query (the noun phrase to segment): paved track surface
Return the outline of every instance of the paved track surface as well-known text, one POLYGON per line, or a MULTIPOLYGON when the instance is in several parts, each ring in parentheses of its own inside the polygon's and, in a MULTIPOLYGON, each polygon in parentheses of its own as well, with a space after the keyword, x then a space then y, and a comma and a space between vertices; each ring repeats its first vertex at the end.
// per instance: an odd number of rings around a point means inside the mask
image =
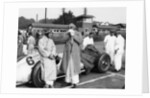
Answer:
MULTIPOLYGON (((109 71, 105 73, 100 73, 92 72, 87 75, 83 73, 81 74, 80 75, 80 82, 77 86, 76 89, 81 88, 86 88, 91 89, 89 88, 93 89, 91 88, 107 89, 122 89, 123 85, 124 87, 125 81, 125 70, 123 69, 119 72, 117 72, 109 71)), ((70 86, 63 85, 65 84, 64 79, 64 77, 57 79, 54 86, 56 88, 58 88, 67 89, 72 87, 70 86)), ((16 87, 18 88, 36 88, 31 84, 25 84, 23 85, 16 87)))

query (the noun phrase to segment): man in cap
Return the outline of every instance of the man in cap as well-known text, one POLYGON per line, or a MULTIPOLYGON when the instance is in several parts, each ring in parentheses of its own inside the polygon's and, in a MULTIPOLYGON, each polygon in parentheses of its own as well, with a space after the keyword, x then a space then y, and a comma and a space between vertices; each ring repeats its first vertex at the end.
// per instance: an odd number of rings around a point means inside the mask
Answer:
POLYGON ((114 51, 115 47, 115 43, 116 37, 114 35, 115 30, 110 30, 108 35, 105 36, 104 41, 105 48, 105 52, 108 53, 111 59, 111 64, 114 65, 114 55, 115 49, 114 51))
POLYGON ((56 79, 57 74, 56 69, 55 57, 56 53, 56 47, 52 39, 51 38, 51 32, 46 32, 45 35, 41 36, 41 39, 39 39, 38 46, 39 52, 41 55, 41 60, 42 66, 41 66, 43 70, 42 73, 42 75, 46 85, 45 84, 45 88, 49 88, 53 87, 54 82, 56 79))
POLYGON ((118 71, 121 69, 122 65, 122 58, 124 53, 125 41, 123 37, 122 36, 119 31, 115 33, 116 37, 115 45, 114 50, 115 48, 115 55, 114 60, 115 70, 118 71))
POLYGON ((70 23, 68 32, 69 38, 70 39, 66 42, 63 54, 62 64, 61 69, 66 75, 65 80, 67 84, 67 85, 71 85, 72 83, 74 89, 75 86, 76 88, 77 83, 79 83, 79 73, 81 72, 80 67, 80 50, 81 50, 80 46, 82 43, 82 38, 81 33, 75 30, 76 28, 77 27, 73 24, 71 24, 70 23))

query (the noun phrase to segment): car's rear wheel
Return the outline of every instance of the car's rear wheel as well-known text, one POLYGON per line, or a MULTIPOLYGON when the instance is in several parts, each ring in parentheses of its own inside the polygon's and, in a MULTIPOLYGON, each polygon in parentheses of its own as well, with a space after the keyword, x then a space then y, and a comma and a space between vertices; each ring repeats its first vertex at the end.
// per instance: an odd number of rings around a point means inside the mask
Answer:
POLYGON ((31 75, 32 79, 31 77, 33 83, 35 87, 44 87, 45 83, 42 79, 42 74, 41 63, 39 61, 34 67, 32 73, 32 77, 31 75))
POLYGON ((109 55, 105 53, 103 53, 100 57, 98 61, 98 67, 97 65, 98 71, 103 73, 107 71, 108 71, 108 70, 110 66, 111 60, 109 55))

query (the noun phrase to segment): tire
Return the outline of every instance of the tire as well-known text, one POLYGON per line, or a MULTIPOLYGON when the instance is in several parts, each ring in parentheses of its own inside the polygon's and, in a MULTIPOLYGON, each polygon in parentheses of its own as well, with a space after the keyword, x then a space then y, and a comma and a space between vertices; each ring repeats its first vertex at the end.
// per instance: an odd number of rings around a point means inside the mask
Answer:
POLYGON ((32 82, 35 87, 40 87, 38 88, 44 87, 45 83, 42 79, 41 71, 42 73, 41 68, 41 67, 40 63, 41 65, 40 60, 34 67, 32 71, 31 78, 32 82))
POLYGON ((100 57, 98 61, 98 66, 97 67, 99 68, 97 68, 99 72, 103 73, 109 70, 110 64, 110 62, 111 60, 109 55, 105 53, 103 53, 100 57))

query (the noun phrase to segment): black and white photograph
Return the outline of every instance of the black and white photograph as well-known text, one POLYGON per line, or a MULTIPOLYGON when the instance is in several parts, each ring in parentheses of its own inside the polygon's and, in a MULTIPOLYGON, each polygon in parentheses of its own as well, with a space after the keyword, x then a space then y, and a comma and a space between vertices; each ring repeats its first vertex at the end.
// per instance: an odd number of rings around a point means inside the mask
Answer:
POLYGON ((146 47, 145 37, 146 37, 143 12, 144 14, 144 0, 129 0, 99 1, 82 1, 74 0, 72 1, 38 1, 8 2, 4 3, 3 21, 2 54, 1 79, 0 92, 7 94, 16 94, 55 95, 122 95, 141 95, 144 91, 147 92, 147 80, 145 80, 147 71, 146 47))
POLYGON ((18 24, 17 45, 16 50, 17 48, 16 84, 16 88, 43 88, 47 89, 64 88, 73 89, 84 88, 91 89, 95 88, 100 89, 126 89, 125 82, 126 56, 126 11, 127 11, 126 7, 79 7, 71 8, 67 7, 57 8, 50 8, 46 7, 44 8, 19 8, 18 15, 18 24))

